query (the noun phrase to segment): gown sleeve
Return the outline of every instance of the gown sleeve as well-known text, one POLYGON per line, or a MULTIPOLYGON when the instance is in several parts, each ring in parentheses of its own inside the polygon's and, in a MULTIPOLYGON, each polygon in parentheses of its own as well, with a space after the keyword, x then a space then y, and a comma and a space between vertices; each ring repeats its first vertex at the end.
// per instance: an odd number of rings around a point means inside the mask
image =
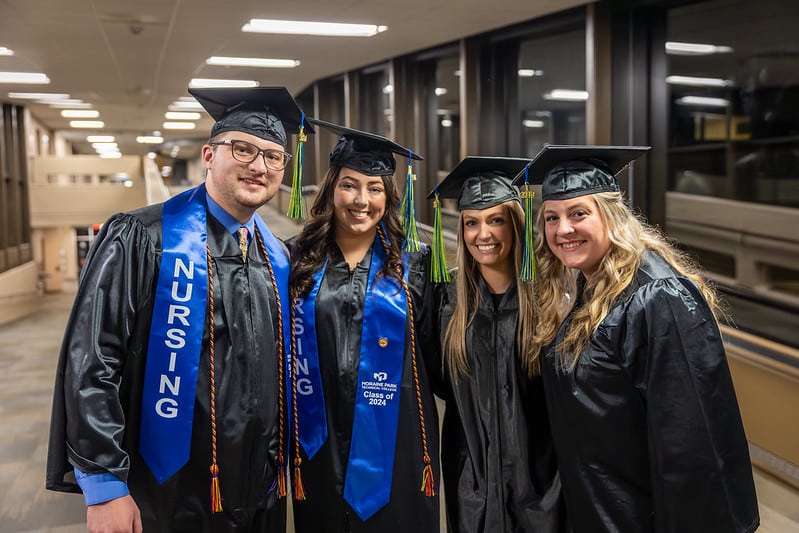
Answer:
POLYGON ((160 256, 147 229, 138 218, 128 215, 115 215, 104 225, 93 246, 83 270, 61 347, 55 385, 48 460, 47 487, 56 490, 76 491, 77 487, 63 478, 73 466, 88 474, 109 473, 126 482, 130 458, 121 446, 126 428, 125 408, 120 400, 120 383, 127 364, 144 364, 147 342, 131 343, 131 338, 138 321, 147 321, 147 329, 151 315, 140 311, 152 307, 152 296, 160 256))
POLYGON ((631 302, 627 318, 623 349, 633 373, 633 380, 645 403, 651 486, 656 531, 670 532, 729 531, 753 531, 757 524, 757 505, 747 444, 723 344, 717 324, 699 289, 689 280, 670 279, 657 280, 641 288, 631 302))

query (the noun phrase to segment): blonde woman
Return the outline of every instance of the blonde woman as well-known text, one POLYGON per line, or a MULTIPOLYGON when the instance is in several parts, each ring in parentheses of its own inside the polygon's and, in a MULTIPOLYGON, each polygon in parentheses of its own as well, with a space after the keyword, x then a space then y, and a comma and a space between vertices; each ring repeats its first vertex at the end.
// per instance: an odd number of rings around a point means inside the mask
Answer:
POLYGON ((622 197, 614 175, 647 148, 630 148, 547 146, 537 155, 530 168, 530 179, 543 182, 543 205, 537 219, 538 317, 535 345, 541 347, 539 357, 567 509, 574 533, 650 531, 665 532, 752 532, 759 521, 748 449, 716 316, 716 298, 690 261, 632 213, 622 197))
POLYGON ((535 306, 532 284, 519 280, 522 263, 524 213, 517 188, 510 181, 528 163, 527 159, 467 157, 437 187, 439 198, 457 198, 460 215, 458 230, 458 268, 453 282, 438 289, 439 326, 442 339, 445 411, 442 434, 442 472, 445 488, 449 532, 564 532, 561 498, 542 387, 533 345, 535 306))

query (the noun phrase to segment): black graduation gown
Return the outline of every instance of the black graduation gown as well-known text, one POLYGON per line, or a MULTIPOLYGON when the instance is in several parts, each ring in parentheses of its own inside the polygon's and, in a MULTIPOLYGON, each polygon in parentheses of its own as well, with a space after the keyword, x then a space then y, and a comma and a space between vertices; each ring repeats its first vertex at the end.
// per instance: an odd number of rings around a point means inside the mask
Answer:
MULTIPOLYGON (((309 461, 302 450, 301 473, 307 500, 303 501, 293 500, 295 530, 299 533, 340 532, 439 532, 439 497, 429 497, 420 491, 424 466, 420 425, 411 362, 408 332, 404 360, 390 502, 364 522, 343 498, 344 486, 352 433, 365 294, 371 257, 371 250, 352 272, 337 247, 336 252, 330 259, 316 298, 315 314, 320 370, 325 399, 328 439, 309 461)), ((432 286, 427 279, 429 252, 409 254, 409 281, 416 313, 417 361, 427 437, 427 448, 432 461, 437 490, 440 482, 438 460, 438 418, 425 364, 425 351, 435 346, 432 336, 432 286)))
POLYGON ((137 451, 145 361, 161 252, 161 204, 112 217, 101 230, 84 267, 58 361, 51 426, 46 485, 51 490, 79 492, 71 473, 73 464, 86 473, 110 473, 127 482, 132 495, 141 509, 145 532, 224 532, 229 531, 284 532, 286 503, 269 490, 276 476, 275 458, 278 446, 278 414, 277 347, 273 325, 277 313, 274 292, 258 246, 250 246, 248 264, 243 263, 236 239, 211 215, 206 218, 213 270, 216 379, 217 450, 223 512, 210 514, 210 485, 211 445, 209 403, 208 317, 206 313, 195 403, 189 463, 160 486, 137 451))
MULTIPOLYGON (((676 273, 659 255, 646 251, 634 279, 593 334, 573 371, 566 373, 557 369, 553 346, 548 347, 542 363, 545 389, 568 514, 575 533, 620 532, 716 532, 754 532, 759 520, 748 448, 720 333, 705 300, 694 283, 676 273)), ((554 344, 559 343, 572 318, 570 314, 561 327, 554 344)))
MULTIPOLYGON (((479 277, 480 306, 466 333, 467 360, 470 368, 468 375, 453 380, 445 366, 444 395, 446 402, 442 433, 442 471, 445 487, 448 528, 449 532, 535 532, 542 533, 566 531, 562 498, 546 408, 541 377, 528 377, 516 355, 516 335, 519 307, 518 293, 515 284, 502 297, 496 310, 485 282, 479 277)), ((456 301, 455 282, 438 288, 437 295, 441 341, 454 311, 456 301)))

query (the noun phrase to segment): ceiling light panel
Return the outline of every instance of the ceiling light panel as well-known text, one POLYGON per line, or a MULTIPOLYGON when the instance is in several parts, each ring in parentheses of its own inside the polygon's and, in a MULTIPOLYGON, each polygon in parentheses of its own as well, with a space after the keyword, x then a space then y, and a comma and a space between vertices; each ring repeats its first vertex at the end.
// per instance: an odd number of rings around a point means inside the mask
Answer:
POLYGON ((265 19, 252 19, 241 28, 243 32, 306 35, 352 37, 370 37, 387 30, 387 26, 376 25, 320 22, 265 19))
POLYGON ((38 84, 50 84, 50 79, 43 73, 19 72, 10 72, 0 71, 0 83, 38 84))
POLYGON ((259 86, 259 82, 252 80, 217 79, 201 78, 195 78, 190 81, 189 87, 194 88, 247 88, 259 86))
POLYGON ((210 65, 229 66, 254 67, 267 68, 293 68, 300 65, 300 61, 292 59, 249 58, 245 57, 230 57, 212 56, 206 60, 206 64, 210 65))

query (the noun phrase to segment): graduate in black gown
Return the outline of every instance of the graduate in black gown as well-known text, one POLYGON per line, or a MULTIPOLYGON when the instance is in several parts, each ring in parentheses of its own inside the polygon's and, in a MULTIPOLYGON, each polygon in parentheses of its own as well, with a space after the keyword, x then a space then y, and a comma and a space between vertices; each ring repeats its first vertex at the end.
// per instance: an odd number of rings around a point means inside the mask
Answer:
MULTIPOLYGON (((335 532, 439 532, 438 475, 438 428, 437 415, 425 360, 437 358, 436 343, 433 339, 432 286, 428 278, 429 252, 402 229, 399 216, 394 153, 408 157, 410 162, 419 156, 383 137, 311 119, 313 123, 342 135, 330 156, 330 165, 302 232, 290 243, 294 371, 292 382, 293 410, 292 433, 297 439, 292 449, 295 530, 300 533, 335 532)), ((406 229, 415 223, 406 219, 406 229)))
POLYGON ((536 248, 539 319, 536 334, 547 401, 568 515, 575 533, 622 532, 726 533, 755 531, 760 522, 747 444, 717 319, 716 297, 689 260, 652 228, 637 218, 623 198, 614 175, 648 149, 635 147, 546 146, 529 166, 529 181, 543 183, 543 205, 536 223, 538 231, 536 248))
POLYGON ((275 489, 281 468, 278 460, 286 422, 281 374, 285 369, 284 349, 288 322, 288 252, 255 211, 277 192, 289 160, 287 134, 305 131, 301 112, 285 87, 252 89, 190 89, 216 121, 201 156, 207 172, 205 183, 165 202, 111 217, 99 232, 84 266, 59 357, 54 396, 46 481, 48 489, 84 493, 87 505, 87 526, 90 531, 205 532, 285 532, 286 504, 275 489))
POLYGON ((532 282, 522 280, 525 217, 519 192, 510 182, 529 163, 528 159, 489 157, 466 157, 431 193, 438 207, 443 198, 456 199, 459 213, 457 267, 452 281, 437 287, 438 326, 442 344, 445 410, 442 433, 442 470, 446 501, 448 532, 528 532, 551 533, 566 531, 560 487, 541 379, 532 343, 535 317, 535 300, 532 282))

